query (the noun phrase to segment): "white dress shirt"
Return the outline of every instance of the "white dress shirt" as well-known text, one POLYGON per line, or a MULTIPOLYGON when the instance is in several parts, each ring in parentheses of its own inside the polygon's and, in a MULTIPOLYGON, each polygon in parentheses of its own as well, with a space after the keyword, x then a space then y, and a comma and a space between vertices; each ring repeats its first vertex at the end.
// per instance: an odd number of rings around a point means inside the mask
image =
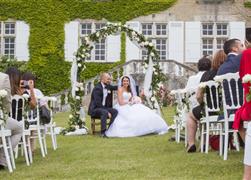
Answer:
POLYGON ((103 89, 103 96, 102 105, 105 106, 106 98, 108 94, 108 90, 105 88, 105 84, 104 84, 101 82, 103 89))

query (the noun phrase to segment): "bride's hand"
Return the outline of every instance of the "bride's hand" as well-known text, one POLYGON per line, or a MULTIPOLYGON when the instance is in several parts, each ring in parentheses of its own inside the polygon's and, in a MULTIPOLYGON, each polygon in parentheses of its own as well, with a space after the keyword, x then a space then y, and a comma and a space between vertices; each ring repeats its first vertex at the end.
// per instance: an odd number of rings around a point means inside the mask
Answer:
POLYGON ((136 96, 135 95, 132 99, 133 104, 143 103, 142 102, 142 101, 140 97, 136 96))
POLYGON ((133 105, 134 103, 132 101, 128 101, 128 105, 133 105))

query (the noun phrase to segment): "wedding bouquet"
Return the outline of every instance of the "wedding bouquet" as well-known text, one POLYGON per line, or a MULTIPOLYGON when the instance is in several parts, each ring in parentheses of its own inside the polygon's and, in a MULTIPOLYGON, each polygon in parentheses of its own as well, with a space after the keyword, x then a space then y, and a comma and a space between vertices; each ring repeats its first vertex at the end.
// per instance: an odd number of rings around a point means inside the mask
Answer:
MULTIPOLYGON (((250 83, 251 84, 251 74, 247 74, 243 77, 242 82, 245 83, 250 83)), ((251 86, 249 88, 249 92, 246 96, 246 101, 249 102, 251 101, 251 86)))
POLYGON ((131 100, 132 105, 133 104, 137 104, 142 103, 142 102, 141 98, 137 96, 133 96, 131 100))

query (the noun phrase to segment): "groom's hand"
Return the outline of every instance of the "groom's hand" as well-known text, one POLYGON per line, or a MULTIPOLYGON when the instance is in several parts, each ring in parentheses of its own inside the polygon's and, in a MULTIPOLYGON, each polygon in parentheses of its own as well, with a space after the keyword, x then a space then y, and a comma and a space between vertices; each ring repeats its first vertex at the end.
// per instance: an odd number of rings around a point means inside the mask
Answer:
POLYGON ((111 113, 108 112, 108 116, 110 120, 112 116, 111 113))

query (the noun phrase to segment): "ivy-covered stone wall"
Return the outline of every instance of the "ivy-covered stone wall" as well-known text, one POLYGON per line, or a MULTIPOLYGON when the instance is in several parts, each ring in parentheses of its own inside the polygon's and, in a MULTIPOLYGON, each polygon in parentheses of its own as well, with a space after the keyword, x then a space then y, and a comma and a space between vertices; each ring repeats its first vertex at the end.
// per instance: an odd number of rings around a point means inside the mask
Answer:
MULTIPOLYGON (((37 85, 39 89, 43 90, 45 94, 49 94, 58 92, 70 86, 69 81, 70 62, 64 61, 64 24, 70 21, 78 18, 83 19, 95 19, 99 20, 104 18, 112 22, 125 22, 136 17, 146 15, 167 9, 177 1, 175 0, 163 0, 159 1, 149 0, 117 0, 100 2, 81 0, 0 0, 0 20, 8 20, 6 19, 21 20, 29 24, 30 28, 29 47, 30 59, 26 67, 30 70, 38 77, 37 85)), ((96 73, 110 68, 118 64, 96 64, 90 63, 83 75, 83 77, 88 78, 96 75, 96 73)), ((125 62, 125 37, 121 36, 122 41, 121 54, 121 63, 125 62)))

